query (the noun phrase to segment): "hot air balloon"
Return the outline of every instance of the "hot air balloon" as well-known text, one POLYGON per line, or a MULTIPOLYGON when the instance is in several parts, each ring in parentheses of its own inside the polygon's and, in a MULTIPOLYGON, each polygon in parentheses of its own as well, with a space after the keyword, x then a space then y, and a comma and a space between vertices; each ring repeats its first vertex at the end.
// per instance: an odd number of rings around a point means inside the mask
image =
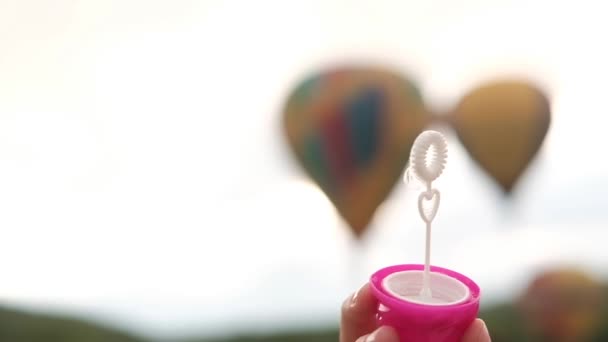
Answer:
POLYGON ((539 341, 600 341, 591 337, 598 333, 598 326, 603 321, 602 312, 604 300, 601 285, 591 276, 579 270, 566 268, 552 270, 541 273, 532 281, 527 290, 519 300, 518 305, 532 334, 537 336, 539 341))
POLYGON ((377 208, 385 199, 401 175, 409 158, 409 152, 415 138, 423 129, 428 119, 419 91, 410 81, 390 70, 372 67, 343 67, 322 72, 309 77, 297 85, 290 95, 284 108, 284 127, 287 139, 295 156, 306 172, 321 188, 347 223, 355 237, 360 238, 368 226, 377 208))
POLYGON ((451 120, 459 138, 470 155, 500 186, 506 194, 510 193, 518 180, 539 150, 550 125, 550 106, 547 96, 539 89, 527 82, 506 80, 485 84, 473 90, 463 97, 452 114, 451 120))

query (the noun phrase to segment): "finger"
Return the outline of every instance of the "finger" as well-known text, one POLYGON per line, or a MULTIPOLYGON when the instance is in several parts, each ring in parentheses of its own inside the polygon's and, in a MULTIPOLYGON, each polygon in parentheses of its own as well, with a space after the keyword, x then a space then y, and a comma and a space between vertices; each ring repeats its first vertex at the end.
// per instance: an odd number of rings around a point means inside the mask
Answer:
POLYGON ((486 325, 481 319, 476 319, 466 331, 462 341, 465 342, 492 342, 486 325))
POLYGON ((399 342, 399 338, 396 332, 392 327, 386 326, 382 326, 369 335, 365 335, 356 340, 356 342, 399 342))
POLYGON ((369 284, 365 284, 362 288, 349 297, 342 305, 342 313, 340 331, 340 342, 354 342, 361 336, 371 333, 376 327, 375 316, 376 312, 377 302, 371 292, 369 284))

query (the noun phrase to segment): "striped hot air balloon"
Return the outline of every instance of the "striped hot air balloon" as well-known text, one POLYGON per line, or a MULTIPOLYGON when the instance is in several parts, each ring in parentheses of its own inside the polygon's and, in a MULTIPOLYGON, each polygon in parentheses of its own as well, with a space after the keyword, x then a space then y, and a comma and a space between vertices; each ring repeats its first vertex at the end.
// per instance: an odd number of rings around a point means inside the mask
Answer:
POLYGON ((364 232, 377 208, 387 196, 402 173, 408 160, 410 148, 415 138, 423 129, 429 118, 425 111, 419 92, 410 81, 389 70, 369 67, 350 67, 325 71, 301 82, 290 95, 284 110, 284 126, 288 142, 301 165, 326 194, 350 227, 356 237, 360 237, 364 232))

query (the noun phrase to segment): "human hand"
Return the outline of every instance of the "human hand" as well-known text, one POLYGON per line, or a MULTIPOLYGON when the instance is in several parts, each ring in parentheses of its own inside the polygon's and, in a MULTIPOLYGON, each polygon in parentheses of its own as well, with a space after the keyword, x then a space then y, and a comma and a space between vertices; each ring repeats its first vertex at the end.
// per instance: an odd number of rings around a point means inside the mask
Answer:
MULTIPOLYGON (((342 307, 342 314, 340 330, 340 342, 400 342, 396 332, 393 328, 386 326, 377 328, 375 318, 378 302, 372 294, 368 283, 358 291, 346 299, 342 307)), ((490 342, 491 340, 485 323, 481 319, 476 319, 467 330, 463 338, 462 342, 490 342)))

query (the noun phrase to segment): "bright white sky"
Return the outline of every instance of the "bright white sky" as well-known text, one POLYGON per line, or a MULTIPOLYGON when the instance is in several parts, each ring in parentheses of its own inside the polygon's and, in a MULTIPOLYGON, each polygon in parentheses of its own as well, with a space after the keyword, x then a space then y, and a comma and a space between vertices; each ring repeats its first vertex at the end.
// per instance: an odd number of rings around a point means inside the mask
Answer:
POLYGON ((306 1, 9 1, 0 1, 0 300, 11 305, 84 314, 150 334, 221 333, 225 326, 260 329, 336 322, 339 302, 374 270, 389 264, 422 261, 423 232, 411 194, 401 185, 379 212, 356 263, 350 236, 328 201, 291 162, 279 129, 280 107, 288 91, 305 73, 344 60, 382 61, 419 79, 426 96, 436 103, 449 104, 481 80, 505 74, 527 75, 553 91, 554 121, 542 154, 520 185, 515 204, 505 206, 494 186, 484 179, 451 135, 450 162, 438 185, 444 194, 433 237, 433 263, 463 271, 481 284, 487 304, 517 293, 536 269, 566 261, 602 275, 608 259, 605 200, 608 190, 608 164, 603 158, 606 117, 605 82, 608 77, 603 33, 608 30, 599 1, 566 6, 550 1, 306 1))

